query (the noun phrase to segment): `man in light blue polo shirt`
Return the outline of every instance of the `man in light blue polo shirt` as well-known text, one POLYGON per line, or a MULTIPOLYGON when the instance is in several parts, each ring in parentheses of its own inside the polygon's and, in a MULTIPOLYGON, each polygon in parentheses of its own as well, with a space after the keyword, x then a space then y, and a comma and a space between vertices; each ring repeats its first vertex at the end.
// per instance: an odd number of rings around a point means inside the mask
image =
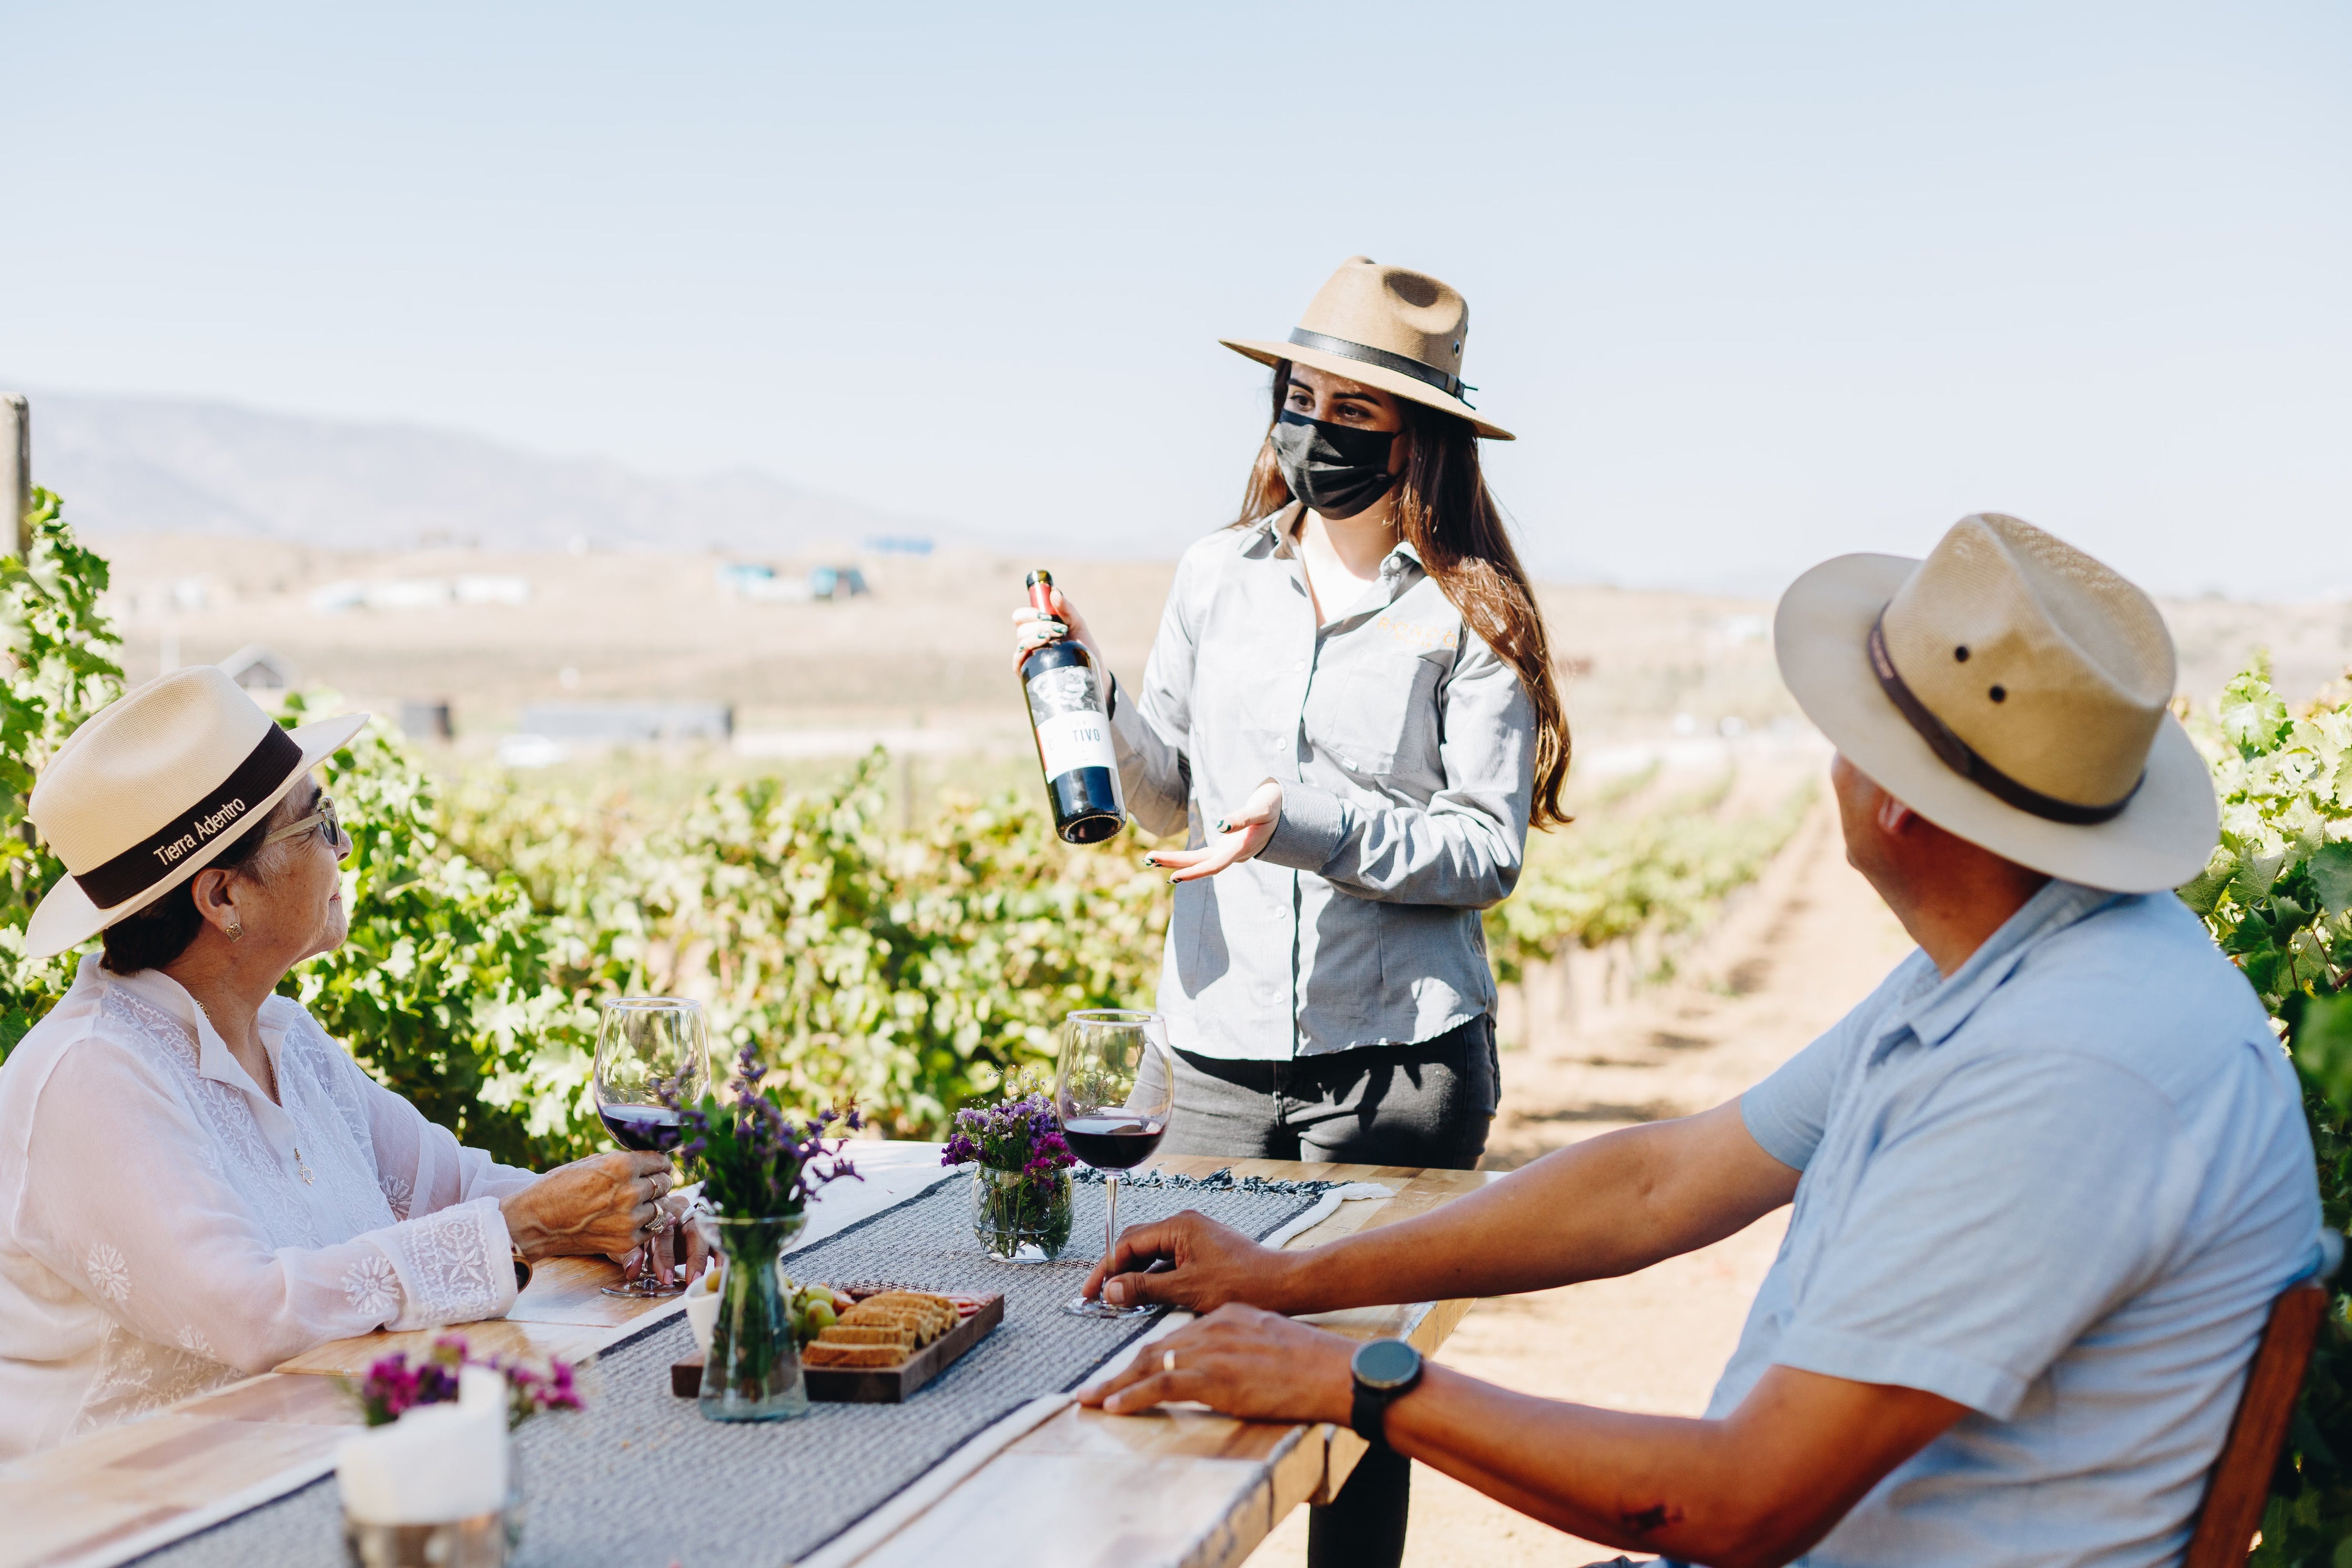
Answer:
POLYGON ((1339 1420, 1580 1536, 1711 1564, 2158 1564, 2179 1560, 2273 1300, 2319 1261, 2314 1164, 2294 1074, 2250 988, 2168 889, 2200 871, 2218 831, 2208 770, 2166 707, 2175 681, 2171 643, 2152 603, 2101 564, 2012 517, 1964 518, 1924 561, 1856 555, 1814 568, 1781 601, 1775 648, 1789 686, 1840 752, 1832 769, 1848 852, 1920 946, 1842 1022, 1733 1104, 1563 1149, 1442 1210, 1302 1253, 1268 1252, 1194 1216, 1130 1231, 1088 1288, 1214 1311, 1085 1397, 1119 1412, 1192 1398, 1239 1415, 1339 1420), (1394 1351, 1374 1354, 1275 1313, 1536 1289, 1628 1271, 1716 1239, 1793 1200, 1787 1238, 1703 1419, 1636 1416, 1516 1396, 1394 1351))

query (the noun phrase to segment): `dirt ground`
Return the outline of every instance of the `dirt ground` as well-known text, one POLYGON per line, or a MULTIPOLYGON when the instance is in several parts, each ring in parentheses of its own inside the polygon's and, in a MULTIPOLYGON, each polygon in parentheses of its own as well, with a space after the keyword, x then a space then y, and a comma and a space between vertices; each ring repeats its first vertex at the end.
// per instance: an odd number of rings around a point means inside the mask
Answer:
MULTIPOLYGON (((1490 1145, 1489 1165, 1513 1167, 1558 1147, 1636 1122, 1698 1111, 1734 1096, 1820 1033, 1865 994, 1911 945, 1864 882, 1846 865, 1826 793, 1768 876, 1709 935, 1705 963, 1686 967, 1689 979, 1655 990, 1546 1046, 1506 1055, 1504 1106, 1490 1145)), ((1779 1244, 1784 1220, 1774 1215, 1720 1244, 1631 1276, 1480 1303, 1439 1356, 1446 1364, 1521 1391, 1629 1410, 1699 1414, 1779 1244)), ((1425 1466, 1416 1466, 1406 1563, 1415 1568, 1567 1568, 1615 1555, 1517 1514, 1425 1466)), ((1253 1568, 1281 1568, 1304 1562, 1307 1515, 1298 1509, 1251 1558, 1253 1568)))

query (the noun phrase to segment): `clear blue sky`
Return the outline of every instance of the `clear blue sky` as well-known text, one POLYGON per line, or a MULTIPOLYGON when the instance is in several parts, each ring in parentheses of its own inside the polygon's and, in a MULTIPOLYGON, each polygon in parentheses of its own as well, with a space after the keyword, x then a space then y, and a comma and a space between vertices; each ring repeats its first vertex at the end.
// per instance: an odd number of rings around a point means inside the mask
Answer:
POLYGON ((217 396, 295 412, 430 423, 676 473, 745 465, 1009 540, 1167 555, 1229 514, 1263 419, 1263 372, 1213 345, 1217 333, 1282 334, 1332 265, 1353 252, 1425 267, 1466 292, 1479 404, 1524 439, 1490 451, 1492 478, 1543 570, 1632 583, 1733 582, 1767 589, 1840 549, 1920 549, 1963 511, 2003 507, 2059 530, 2158 588, 2302 595, 2352 584, 2352 7, 2336 0, 2242 5, 1866 4, 951 5, 42 5, 0 1, 0 374, 50 387, 217 396))

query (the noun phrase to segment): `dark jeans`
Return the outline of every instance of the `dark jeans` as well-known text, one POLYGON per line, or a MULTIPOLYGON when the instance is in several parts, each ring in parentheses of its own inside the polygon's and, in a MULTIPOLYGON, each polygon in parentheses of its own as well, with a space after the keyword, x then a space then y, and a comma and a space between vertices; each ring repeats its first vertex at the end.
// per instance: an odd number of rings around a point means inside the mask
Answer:
MULTIPOLYGON (((1234 1061, 1179 1051, 1175 1106, 1161 1153, 1463 1169, 1475 1168, 1499 1098, 1499 1073, 1492 1017, 1483 1015, 1433 1040, 1406 1046, 1377 1046, 1284 1061, 1234 1061)), ((1383 1445, 1365 1454, 1333 1502, 1313 1509, 1309 1523, 1308 1568, 1395 1568, 1402 1560, 1409 1511, 1412 1461, 1383 1445)))
POLYGON ((1482 1015, 1433 1040, 1405 1046, 1374 1046, 1289 1061, 1227 1061, 1179 1051, 1175 1108, 1160 1153, 1468 1169, 1481 1157, 1498 1101, 1499 1075, 1492 1017, 1482 1015))

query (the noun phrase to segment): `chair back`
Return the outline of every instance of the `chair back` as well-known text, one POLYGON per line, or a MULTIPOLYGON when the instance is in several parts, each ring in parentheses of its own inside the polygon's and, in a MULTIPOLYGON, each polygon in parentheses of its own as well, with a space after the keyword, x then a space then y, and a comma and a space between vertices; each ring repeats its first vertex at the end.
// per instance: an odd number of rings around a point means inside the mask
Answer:
POLYGON ((2212 1469, 2183 1568, 2245 1568, 2279 1455, 2330 1295, 2323 1284, 2307 1280, 2290 1287, 2274 1301, 2227 1438, 2212 1469))

